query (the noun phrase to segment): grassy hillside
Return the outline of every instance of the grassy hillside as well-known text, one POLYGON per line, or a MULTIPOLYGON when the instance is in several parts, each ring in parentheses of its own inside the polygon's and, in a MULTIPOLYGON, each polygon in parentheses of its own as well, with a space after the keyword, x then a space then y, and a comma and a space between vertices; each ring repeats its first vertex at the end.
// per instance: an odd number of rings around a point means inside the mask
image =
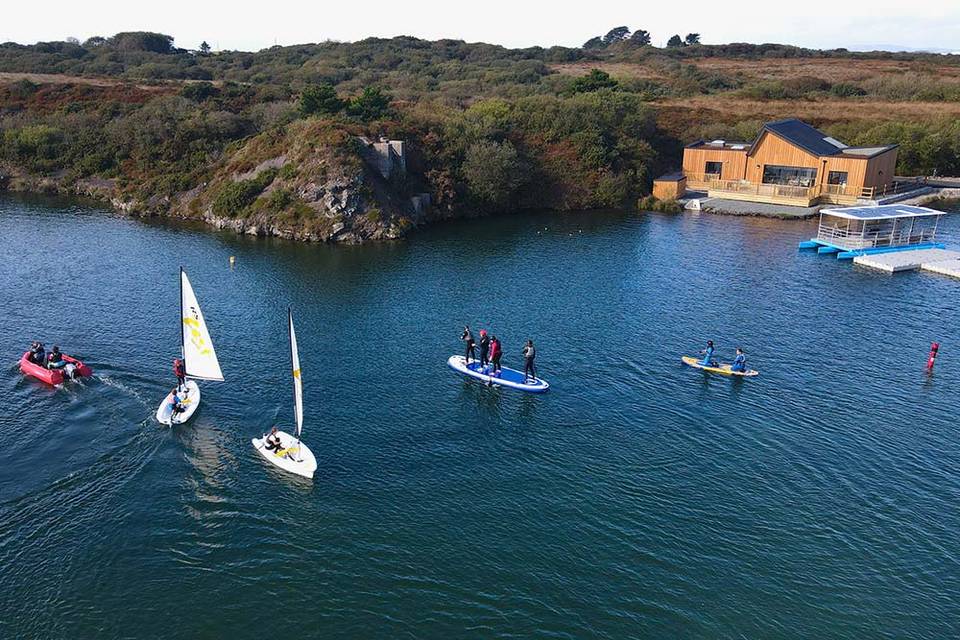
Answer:
POLYGON ((213 217, 216 203, 233 202, 219 212, 237 219, 285 220, 299 231, 336 228, 341 214, 321 209, 295 181, 264 184, 231 185, 251 178, 235 167, 238 158, 301 163, 339 175, 362 193, 359 215, 383 225, 357 224, 359 238, 392 235, 412 222, 405 204, 414 193, 430 192, 435 216, 529 208, 586 208, 625 205, 648 192, 651 177, 678 165, 682 144, 699 137, 751 138, 765 119, 798 116, 851 143, 901 143, 899 174, 960 174, 960 60, 957 56, 819 51, 776 45, 695 45, 660 49, 625 40, 586 48, 513 49, 447 40, 432 42, 407 37, 269 48, 259 52, 194 52, 175 49, 172 38, 160 34, 129 33, 77 43, 0 44, 0 170, 14 187, 100 188, 135 209, 213 217), (407 140, 411 155, 407 179, 386 184, 359 163, 356 137, 382 135, 407 140), (245 198, 229 199, 245 189, 245 198))

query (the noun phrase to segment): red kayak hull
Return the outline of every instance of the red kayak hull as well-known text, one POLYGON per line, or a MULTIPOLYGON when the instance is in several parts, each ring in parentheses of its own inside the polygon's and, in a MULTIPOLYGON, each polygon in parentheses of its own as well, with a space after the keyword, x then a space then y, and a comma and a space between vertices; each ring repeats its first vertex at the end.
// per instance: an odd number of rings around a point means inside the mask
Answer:
MULTIPOLYGON (((24 353, 20 360, 19 366, 22 373, 28 375, 48 384, 56 386, 62 384, 64 380, 64 376, 62 371, 58 369, 47 369, 32 362, 29 358, 30 351, 24 353)), ((69 363, 76 365, 78 376, 88 376, 92 375, 92 369, 80 361, 64 353, 63 360, 69 363)))

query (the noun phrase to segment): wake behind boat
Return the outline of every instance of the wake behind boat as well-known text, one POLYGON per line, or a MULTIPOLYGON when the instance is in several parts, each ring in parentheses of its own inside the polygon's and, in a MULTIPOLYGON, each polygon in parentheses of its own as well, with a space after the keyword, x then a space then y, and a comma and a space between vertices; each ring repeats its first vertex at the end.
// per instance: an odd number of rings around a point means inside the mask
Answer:
POLYGON ((300 438, 303 424, 303 402, 301 368, 295 331, 292 318, 292 313, 288 308, 288 326, 294 395, 294 410, 296 426, 296 436, 277 430, 275 426, 269 435, 252 439, 253 446, 267 461, 285 471, 308 478, 313 478, 317 465, 314 454, 300 438))
POLYGON ((180 268, 180 300, 181 358, 179 366, 177 387, 167 395, 158 408, 156 416, 159 422, 166 425, 183 424, 191 418, 199 406, 201 396, 199 387, 194 380, 207 380, 220 381, 224 380, 208 329, 192 286, 185 272, 180 268))
POLYGON ((467 364, 464 356, 452 355, 447 361, 449 368, 486 383, 520 390, 533 393, 545 393, 549 388, 547 381, 537 377, 525 380, 523 372, 507 367, 503 367, 498 375, 492 375, 489 365, 482 368, 479 362, 474 361, 467 364))

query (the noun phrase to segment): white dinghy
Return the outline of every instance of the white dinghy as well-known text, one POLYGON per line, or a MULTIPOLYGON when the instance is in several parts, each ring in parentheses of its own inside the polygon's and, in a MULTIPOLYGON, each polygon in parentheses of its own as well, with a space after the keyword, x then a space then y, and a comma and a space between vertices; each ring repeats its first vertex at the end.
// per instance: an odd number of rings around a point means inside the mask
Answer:
POLYGON ((180 268, 180 305, 181 355, 187 380, 178 390, 182 412, 173 413, 173 390, 168 394, 158 408, 156 416, 160 423, 168 426, 186 423, 200 406, 200 388, 194 380, 205 380, 220 381, 224 380, 211 338, 191 284, 185 272, 180 268))
POLYGON ((294 395, 294 410, 296 425, 296 436, 277 430, 280 441, 280 449, 267 449, 266 435, 252 439, 253 446, 267 461, 285 471, 308 478, 313 478, 317 465, 315 457, 308 447, 300 440, 303 423, 303 409, 301 367, 299 357, 296 336, 291 313, 288 308, 288 323, 294 395))

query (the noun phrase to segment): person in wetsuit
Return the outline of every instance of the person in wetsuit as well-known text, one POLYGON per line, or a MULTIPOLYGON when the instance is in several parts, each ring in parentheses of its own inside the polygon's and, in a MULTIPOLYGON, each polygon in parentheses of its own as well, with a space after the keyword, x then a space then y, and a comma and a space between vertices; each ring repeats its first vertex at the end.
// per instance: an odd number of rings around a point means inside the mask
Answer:
POLYGON ((173 361, 173 369, 174 373, 177 378, 178 388, 179 389, 185 385, 185 365, 182 359, 176 357, 173 361))
POLYGON ((492 375, 498 375, 501 371, 500 359, 501 360, 503 351, 501 341, 495 336, 491 337, 490 351, 490 355, 492 367, 492 375))
POLYGON ((45 352, 43 344, 38 341, 34 341, 31 346, 29 359, 35 364, 42 366, 46 366, 45 357, 45 352))
POLYGON ((460 339, 465 343, 465 363, 469 365, 471 357, 476 361, 475 341, 469 326, 465 326, 460 339))
POLYGON ((270 433, 265 439, 265 448, 276 453, 280 451, 282 448, 281 440, 278 434, 278 430, 276 426, 273 426, 270 433))
POLYGON ((182 403, 183 399, 179 395, 180 388, 174 388, 171 392, 171 416, 182 413, 186 410, 182 403))
POLYGON ((738 347, 736 350, 736 357, 731 367, 731 371, 736 372, 746 372, 747 369, 745 363, 746 358, 742 348, 738 347))
POLYGON ((701 365, 714 367, 718 365, 713 359, 715 351, 713 342, 712 340, 708 340, 706 349, 701 352, 704 356, 703 360, 700 363, 701 365))
POLYGON ((535 381, 536 379, 534 364, 535 354, 535 349, 532 340, 528 340, 526 344, 523 348, 522 353, 525 362, 524 367, 524 384, 530 379, 535 381))
POLYGON ((480 329, 480 339, 479 343, 480 351, 480 365, 483 367, 490 363, 488 358, 490 345, 490 339, 485 329, 480 329))

